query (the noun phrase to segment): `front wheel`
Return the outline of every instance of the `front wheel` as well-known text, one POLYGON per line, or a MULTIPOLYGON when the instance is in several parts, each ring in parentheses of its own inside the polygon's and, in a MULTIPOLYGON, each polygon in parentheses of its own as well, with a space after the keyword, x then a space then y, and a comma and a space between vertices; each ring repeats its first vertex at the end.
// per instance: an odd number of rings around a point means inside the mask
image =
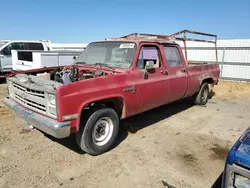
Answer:
POLYGON ((117 114, 113 109, 109 108, 104 108, 102 109, 96 110, 88 119, 85 125, 81 125, 81 129, 76 134, 76 139, 78 144, 81 149, 91 155, 98 155, 103 153, 109 150, 114 144, 117 136, 119 132, 119 119, 117 114))
POLYGON ((204 105, 208 102, 209 92, 209 87, 208 83, 203 83, 197 95, 196 94, 195 104, 198 105, 204 105))

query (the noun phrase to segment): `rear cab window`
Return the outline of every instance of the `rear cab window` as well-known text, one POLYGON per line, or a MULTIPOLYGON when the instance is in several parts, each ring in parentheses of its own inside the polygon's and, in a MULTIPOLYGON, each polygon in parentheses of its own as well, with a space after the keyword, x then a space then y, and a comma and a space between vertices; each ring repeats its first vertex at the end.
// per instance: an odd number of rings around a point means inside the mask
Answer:
POLYGON ((169 67, 175 67, 182 66, 182 64, 180 54, 178 48, 175 46, 164 46, 164 50, 166 59, 169 67))
POLYGON ((25 46, 25 50, 42 50, 43 52, 44 48, 42 43, 26 43, 24 44, 25 46))

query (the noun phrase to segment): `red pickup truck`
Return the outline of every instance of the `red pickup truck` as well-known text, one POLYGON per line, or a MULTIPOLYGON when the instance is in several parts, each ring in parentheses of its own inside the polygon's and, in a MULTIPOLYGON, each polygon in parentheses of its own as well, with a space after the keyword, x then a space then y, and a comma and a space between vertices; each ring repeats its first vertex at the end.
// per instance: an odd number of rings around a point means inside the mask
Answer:
MULTIPOLYGON (((218 83, 219 73, 219 64, 188 63, 182 52, 182 48, 172 40, 181 40, 174 35, 166 36, 159 35, 134 34, 123 37, 105 40, 105 41, 90 43, 87 47, 77 59, 73 65, 57 69, 50 72, 50 80, 46 80, 37 76, 22 74, 16 75, 7 79, 9 96, 2 101, 30 124, 42 131, 57 138, 63 138, 68 137, 71 133, 76 133, 76 139, 78 144, 81 149, 92 155, 97 155, 107 151, 112 147, 118 135, 119 129, 119 120, 123 119, 177 100, 192 96, 194 96, 194 102, 199 105, 204 105, 208 102, 209 88, 209 84, 213 85, 218 83)), ((184 37, 184 42, 192 39, 184 37)))

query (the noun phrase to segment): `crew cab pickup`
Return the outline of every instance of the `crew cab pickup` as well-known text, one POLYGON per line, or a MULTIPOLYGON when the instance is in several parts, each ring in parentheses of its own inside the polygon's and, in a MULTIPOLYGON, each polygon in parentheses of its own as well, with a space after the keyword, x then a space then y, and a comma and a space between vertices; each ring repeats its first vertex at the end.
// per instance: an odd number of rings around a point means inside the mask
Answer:
POLYGON ((223 179, 222 188, 249 188, 250 186, 250 128, 248 128, 238 140, 231 149, 228 154, 228 156, 226 162, 225 169, 223 175, 223 179))
MULTIPOLYGON (((32 75, 19 74, 7 79, 9 96, 4 98, 3 102, 17 113, 30 124, 42 131, 57 138, 64 138, 70 136, 70 134, 75 133, 77 142, 81 149, 92 155, 97 155, 107 151, 112 147, 118 135, 119 129, 119 120, 129 117, 177 100, 192 96, 194 97, 194 102, 199 105, 204 105, 208 102, 209 88, 209 84, 213 85, 218 83, 220 69, 218 64, 188 63, 182 52, 182 48, 173 40, 182 40, 182 38, 176 38, 176 34, 167 36, 143 34, 133 34, 119 38, 108 39, 104 41, 90 43, 72 65, 50 71, 50 80, 45 80, 39 77, 32 75)), ((183 40, 194 40, 189 38, 183 38, 183 40)), ((185 30, 182 32, 189 32, 185 30)), ((200 42, 203 40, 196 40, 200 42)))

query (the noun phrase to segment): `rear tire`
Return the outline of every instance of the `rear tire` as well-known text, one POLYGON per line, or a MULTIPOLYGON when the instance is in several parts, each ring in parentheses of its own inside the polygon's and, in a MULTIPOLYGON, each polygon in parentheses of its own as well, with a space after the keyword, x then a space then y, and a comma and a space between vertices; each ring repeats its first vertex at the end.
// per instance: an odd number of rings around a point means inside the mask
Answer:
POLYGON ((196 94, 195 103, 197 105, 204 105, 208 102, 209 94, 209 87, 208 83, 203 83, 197 95, 196 94))
POLYGON ((119 132, 119 119, 117 114, 113 109, 109 108, 103 108, 93 112, 87 120, 85 125, 81 125, 81 126, 80 130, 76 133, 76 138, 78 146, 84 151, 91 155, 96 156, 94 155, 99 155, 111 149, 115 142, 119 132))

